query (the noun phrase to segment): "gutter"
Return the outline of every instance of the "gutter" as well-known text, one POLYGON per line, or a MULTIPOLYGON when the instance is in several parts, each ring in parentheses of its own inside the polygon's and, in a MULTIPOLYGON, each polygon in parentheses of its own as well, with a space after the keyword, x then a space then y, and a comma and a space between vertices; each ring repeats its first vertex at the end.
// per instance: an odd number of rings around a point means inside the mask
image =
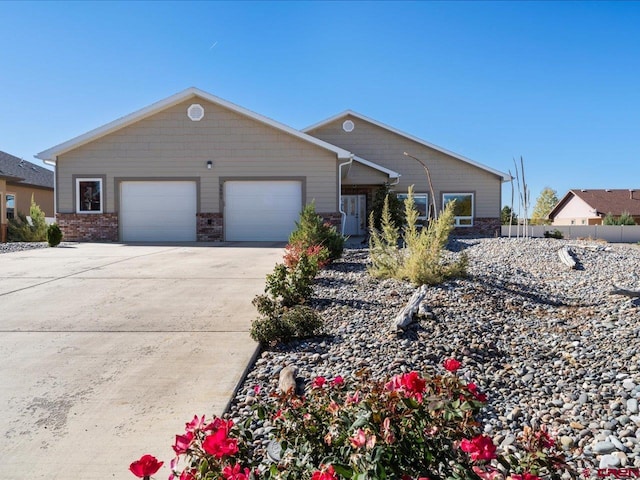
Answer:
POLYGON ((338 190, 339 191, 338 204, 338 209, 341 216, 341 227, 340 232, 344 237, 344 232, 346 221, 346 212, 343 211, 342 206, 342 167, 349 165, 350 167, 354 159, 354 155, 351 154, 348 161, 340 164, 339 167, 338 190))

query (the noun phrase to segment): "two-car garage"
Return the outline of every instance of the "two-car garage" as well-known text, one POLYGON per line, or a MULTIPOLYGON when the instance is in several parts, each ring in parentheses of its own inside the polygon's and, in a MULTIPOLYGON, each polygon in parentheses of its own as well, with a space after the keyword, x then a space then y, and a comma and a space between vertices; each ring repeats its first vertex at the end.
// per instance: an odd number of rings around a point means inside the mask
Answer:
MULTIPOLYGON (((119 218, 122 242, 197 241, 198 186, 196 181, 152 181, 124 181, 120 183, 120 207, 119 218)), ((224 236, 225 241, 286 241, 295 224, 302 206, 302 182, 297 180, 234 180, 222 182, 224 209, 223 208, 224 236)))

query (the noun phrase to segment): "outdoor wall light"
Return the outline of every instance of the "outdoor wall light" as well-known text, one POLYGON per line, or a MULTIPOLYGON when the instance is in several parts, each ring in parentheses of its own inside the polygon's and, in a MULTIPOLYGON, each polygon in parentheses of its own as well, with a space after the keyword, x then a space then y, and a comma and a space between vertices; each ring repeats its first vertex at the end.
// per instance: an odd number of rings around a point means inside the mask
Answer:
POLYGON ((207 169, 212 169, 213 164, 212 160, 208 160, 206 163, 207 169))

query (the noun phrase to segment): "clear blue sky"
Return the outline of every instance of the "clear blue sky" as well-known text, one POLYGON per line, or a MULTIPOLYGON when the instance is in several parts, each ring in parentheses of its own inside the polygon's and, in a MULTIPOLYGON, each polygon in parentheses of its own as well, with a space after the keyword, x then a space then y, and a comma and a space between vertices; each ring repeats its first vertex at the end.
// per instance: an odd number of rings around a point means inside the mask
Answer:
MULTIPOLYGON (((0 2, 0 150, 33 161, 34 154, 191 86, 197 87, 298 129, 349 108, 501 171, 513 170, 513 159, 523 156, 533 201, 547 185, 562 195, 570 188, 640 188, 640 3, 628 2, 352 2, 216 3, 161 2, 0 2)), ((504 187, 503 203, 509 203, 510 187, 504 187)))

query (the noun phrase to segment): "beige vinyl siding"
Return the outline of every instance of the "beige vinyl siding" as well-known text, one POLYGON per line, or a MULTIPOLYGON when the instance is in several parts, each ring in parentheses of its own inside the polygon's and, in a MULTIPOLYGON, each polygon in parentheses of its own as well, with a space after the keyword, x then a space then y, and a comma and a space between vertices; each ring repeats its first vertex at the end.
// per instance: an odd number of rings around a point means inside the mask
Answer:
POLYGON ((64 154, 58 158, 58 212, 73 213, 75 208, 72 192, 73 185, 72 176, 106 176, 105 188, 106 198, 105 212, 115 212, 114 178, 163 177, 178 179, 200 177, 200 212, 221 212, 219 177, 304 177, 306 181, 306 203, 315 200, 318 212, 332 212, 337 210, 337 160, 335 154, 252 119, 199 98, 194 98, 183 102, 64 154), (193 102, 204 106, 205 117, 197 123, 187 117, 187 109, 193 102), (214 162, 211 170, 205 167, 208 160, 214 162))
POLYGON ((414 160, 403 155, 406 152, 424 161, 428 166, 431 176, 437 203, 440 210, 442 202, 442 193, 452 192, 475 193, 475 218, 500 217, 502 179, 496 175, 470 164, 355 117, 344 116, 331 123, 307 132, 316 137, 352 152, 368 160, 401 174, 399 184, 393 188, 397 192, 406 192, 409 186, 414 185, 417 192, 429 192, 426 175, 422 166, 414 160), (353 120, 355 127, 349 134, 342 129, 342 123, 348 119, 353 120))
POLYGON ((345 167, 344 169, 347 173, 343 180, 343 185, 373 185, 382 184, 389 181, 388 175, 373 168, 354 161, 349 168, 345 167))

